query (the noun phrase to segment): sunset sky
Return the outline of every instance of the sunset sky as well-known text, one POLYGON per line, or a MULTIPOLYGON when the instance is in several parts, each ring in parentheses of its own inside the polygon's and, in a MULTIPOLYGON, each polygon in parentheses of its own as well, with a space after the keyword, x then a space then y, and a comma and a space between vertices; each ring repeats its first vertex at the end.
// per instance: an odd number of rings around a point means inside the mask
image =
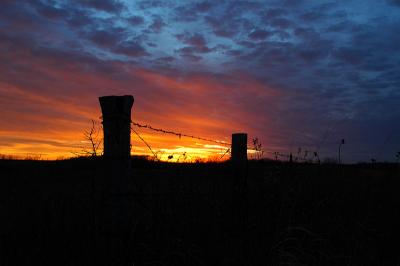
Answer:
MULTIPOLYGON (((132 113, 133 121, 165 129, 216 140, 229 142, 233 132, 248 132, 250 144, 252 138, 258 137, 266 151, 297 154, 300 147, 302 157, 305 150, 318 152, 321 158, 335 158, 341 138, 346 140, 343 150, 343 161, 349 163, 374 159, 393 161, 400 148, 400 0, 373 0, 305 1, 297 0, 245 1, 167 1, 147 0, 143 1, 65 0, 1 0, 0 5, 0 153, 24 157, 41 154, 42 158, 51 159, 73 156, 85 146, 83 131, 91 126, 91 119, 100 121, 99 96, 129 94, 135 97, 132 113)), ((215 155, 225 152, 225 148, 216 146, 212 143, 157 133, 144 129, 136 129, 154 150, 167 155, 174 154, 176 158, 185 152, 193 157, 215 155)), ((133 154, 149 154, 148 149, 136 136, 132 135, 133 154)))

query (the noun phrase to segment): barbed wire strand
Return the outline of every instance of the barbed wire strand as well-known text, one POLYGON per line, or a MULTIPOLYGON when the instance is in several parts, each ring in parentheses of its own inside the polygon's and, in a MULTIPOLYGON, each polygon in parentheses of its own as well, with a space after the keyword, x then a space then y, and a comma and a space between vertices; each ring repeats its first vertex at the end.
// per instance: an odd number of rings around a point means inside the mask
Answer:
MULTIPOLYGON (((220 141, 202 137, 191 135, 186 134, 169 130, 162 129, 160 128, 156 128, 150 125, 146 124, 141 124, 137 122, 132 122, 130 123, 134 126, 141 128, 145 128, 156 132, 160 132, 165 134, 169 134, 177 136, 180 138, 184 137, 215 143, 221 145, 230 146, 231 144, 232 143, 224 142, 220 141)), ((277 158, 278 157, 290 158, 290 154, 284 154, 284 153, 268 151, 256 149, 249 146, 247 146, 247 150, 249 151, 260 152, 273 155, 277 158)), ((141 140, 147 146, 157 160, 157 155, 152 149, 150 145, 140 136, 138 132, 136 132, 131 126, 131 129, 141 140)), ((303 158, 298 156, 292 155, 292 159, 294 160, 301 161, 306 161, 312 159, 303 158)), ((228 148, 225 152, 220 158, 221 159, 227 154, 230 152, 231 148, 228 148)))
POLYGON ((132 121, 131 124, 140 128, 146 128, 153 131, 160 132, 166 134, 170 134, 178 136, 180 138, 185 137, 200 140, 214 143, 227 146, 230 146, 231 144, 226 142, 214 140, 206 138, 190 135, 186 134, 158 128, 155 128, 150 125, 145 124, 145 125, 137 123, 132 121))
POLYGON ((154 158, 157 160, 158 159, 157 154, 153 151, 151 147, 144 139, 144 138, 141 137, 140 134, 133 129, 131 127, 131 131, 135 133, 143 143, 147 146, 154 156, 154 158))
POLYGON ((229 151, 230 153, 230 148, 228 148, 225 152, 220 158, 220 161, 229 151))

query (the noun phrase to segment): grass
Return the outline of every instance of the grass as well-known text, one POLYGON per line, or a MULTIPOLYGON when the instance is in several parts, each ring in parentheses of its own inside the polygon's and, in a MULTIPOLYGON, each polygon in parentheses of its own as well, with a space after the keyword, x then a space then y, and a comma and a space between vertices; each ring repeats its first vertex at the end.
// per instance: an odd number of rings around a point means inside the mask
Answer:
POLYGON ((144 158, 133 158, 131 170, 126 171, 114 163, 108 163, 98 158, 81 158, 61 161, 36 161, 0 160, 0 211, 2 215, 0 223, 0 265, 23 265, 37 263, 41 265, 218 265, 397 265, 400 251, 396 243, 400 233, 398 225, 400 221, 399 168, 396 164, 323 165, 305 164, 292 164, 270 161, 250 161, 248 171, 248 194, 239 200, 233 193, 233 175, 229 162, 219 163, 173 163, 149 161, 144 158), (247 216, 243 227, 236 222, 239 202, 245 202, 247 216))

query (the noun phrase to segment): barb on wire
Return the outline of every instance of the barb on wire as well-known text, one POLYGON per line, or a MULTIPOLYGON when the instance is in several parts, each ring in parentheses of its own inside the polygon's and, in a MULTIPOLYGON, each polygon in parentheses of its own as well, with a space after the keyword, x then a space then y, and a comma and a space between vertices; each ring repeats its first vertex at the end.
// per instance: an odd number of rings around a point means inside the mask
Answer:
POLYGON ((135 133, 143 143, 147 146, 154 156, 155 159, 158 160, 157 154, 153 151, 151 147, 140 135, 140 134, 133 129, 131 127, 131 131, 135 133))
POLYGON ((145 128, 158 132, 175 135, 179 137, 179 138, 184 137, 200 140, 214 143, 222 145, 230 146, 231 145, 230 143, 214 140, 201 137, 190 135, 185 134, 176 132, 153 127, 149 125, 143 125, 132 121, 132 125, 136 126, 140 128, 145 128))

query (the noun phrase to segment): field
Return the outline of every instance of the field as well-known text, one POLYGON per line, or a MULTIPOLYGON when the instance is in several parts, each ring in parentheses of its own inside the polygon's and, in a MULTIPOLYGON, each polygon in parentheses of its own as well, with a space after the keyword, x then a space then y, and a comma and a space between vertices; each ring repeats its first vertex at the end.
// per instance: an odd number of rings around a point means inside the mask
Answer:
POLYGON ((109 162, 100 158, 56 161, 34 161, 0 160, 0 265, 360 265, 400 265, 400 198, 398 193, 400 186, 400 168, 398 164, 321 165, 264 161, 249 161, 247 172, 247 186, 238 190, 230 162, 219 163, 176 164, 146 161, 142 159, 132 159, 131 163, 109 162))

